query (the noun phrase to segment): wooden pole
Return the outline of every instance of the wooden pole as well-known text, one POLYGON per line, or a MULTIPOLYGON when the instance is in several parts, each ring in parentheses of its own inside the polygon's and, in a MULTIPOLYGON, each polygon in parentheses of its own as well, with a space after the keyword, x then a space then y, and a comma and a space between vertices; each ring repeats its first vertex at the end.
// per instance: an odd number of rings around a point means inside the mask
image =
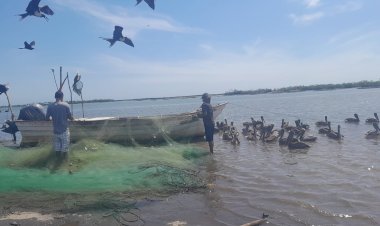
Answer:
POLYGON ((84 107, 82 93, 81 96, 80 94, 81 98, 82 111, 83 119, 85 117, 84 114, 84 107))
POLYGON ((60 66, 60 89, 62 89, 62 66, 60 66))
POLYGON ((11 117, 12 121, 14 121, 14 117, 15 117, 13 113, 12 106, 10 102, 10 99, 7 93, 8 92, 4 92, 7 98, 8 104, 8 108, 10 109, 11 113, 11 117))
POLYGON ((72 92, 69 80, 69 75, 67 71, 67 76, 66 76, 68 83, 70 93, 71 105, 71 110, 72 114, 74 114, 73 111, 73 105, 72 92))

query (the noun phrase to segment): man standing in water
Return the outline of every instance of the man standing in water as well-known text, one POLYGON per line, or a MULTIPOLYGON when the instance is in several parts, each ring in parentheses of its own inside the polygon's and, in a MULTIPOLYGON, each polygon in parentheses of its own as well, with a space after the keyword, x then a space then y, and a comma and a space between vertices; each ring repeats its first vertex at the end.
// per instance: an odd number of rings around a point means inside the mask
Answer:
POLYGON ((70 139, 70 134, 68 126, 68 119, 73 120, 73 117, 69 107, 68 103, 63 101, 63 94, 60 90, 55 93, 55 97, 56 101, 48 106, 46 115, 46 119, 48 120, 52 119, 53 123, 53 127, 54 137, 53 139, 55 152, 57 157, 61 157, 66 160, 69 149, 70 139))
POLYGON ((210 153, 213 154, 213 150, 214 144, 213 140, 214 130, 214 126, 215 126, 214 122, 213 113, 213 109, 210 103, 211 101, 211 97, 208 93, 204 93, 202 96, 203 104, 201 105, 202 113, 198 116, 203 118, 203 120, 205 132, 206 141, 207 141, 209 145, 210 153))

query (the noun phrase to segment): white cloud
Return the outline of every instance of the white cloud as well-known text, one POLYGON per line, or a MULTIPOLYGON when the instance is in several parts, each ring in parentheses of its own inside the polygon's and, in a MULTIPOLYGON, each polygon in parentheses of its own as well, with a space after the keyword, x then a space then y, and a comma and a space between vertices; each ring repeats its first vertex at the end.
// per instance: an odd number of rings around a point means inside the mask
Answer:
POLYGON ((307 7, 308 8, 314 8, 319 6, 320 4, 320 0, 305 0, 305 4, 307 7))
MULTIPOLYGON (((197 94, 206 91, 213 93, 222 93, 234 88, 243 90, 263 88, 275 88, 296 85, 321 84, 354 81, 361 79, 378 80, 378 63, 380 59, 380 55, 369 48, 362 48, 369 41, 376 44, 375 38, 364 35, 359 41, 353 42, 348 46, 340 46, 332 52, 318 52, 318 56, 313 55, 298 57, 289 52, 278 49, 273 49, 255 41, 249 45, 245 44, 240 47, 241 51, 234 52, 214 47, 206 56, 189 60, 147 61, 143 59, 120 58, 108 55, 99 56, 98 62, 104 62, 99 66, 105 71, 112 71, 112 81, 107 81, 109 86, 114 87, 110 94, 114 98, 127 98, 119 95, 128 95, 128 98, 140 97, 169 96, 197 94), (144 90, 143 95, 140 87, 151 87, 144 90)), ((333 49, 338 43, 331 43, 333 49)))
POLYGON ((139 32, 144 29, 158 30, 163 31, 181 33, 188 33, 201 32, 201 29, 187 27, 176 24, 173 20, 167 17, 157 15, 157 13, 148 16, 134 15, 127 10, 128 7, 112 6, 108 3, 104 3, 104 5, 86 0, 56 0, 55 3, 62 6, 71 9, 69 10, 77 11, 83 14, 91 17, 91 19, 95 18, 100 21, 109 25, 119 25, 124 27, 128 27, 128 32, 131 37, 133 37, 139 32))
POLYGON ((290 14, 290 18, 292 19, 295 24, 309 24, 324 17, 325 14, 322 12, 315 12, 317 13, 306 14, 300 15, 290 14))
POLYGON ((334 7, 334 12, 335 14, 342 13, 352 12, 360 10, 362 7, 362 3, 357 1, 351 1, 340 4, 334 7))
POLYGON ((347 31, 340 33, 339 33, 333 36, 328 40, 328 45, 333 46, 337 49, 356 49, 359 53, 359 51, 363 52, 368 51, 374 51, 379 50, 379 48, 376 41, 380 39, 380 31, 376 30, 364 31, 360 29, 355 29, 357 30, 351 30, 347 31))
POLYGON ((292 19, 294 24, 300 24, 304 25, 309 24, 324 17, 330 17, 345 13, 354 12, 359 10, 362 9, 362 2, 353 0, 337 4, 331 4, 329 5, 325 4, 323 8, 319 7, 321 6, 321 1, 319 0, 303 0, 303 4, 306 5, 307 8, 312 9, 318 7, 322 8, 321 9, 321 10, 317 12, 299 15, 295 14, 290 14, 290 18, 292 19))
POLYGON ((207 44, 200 44, 199 46, 202 50, 207 51, 212 51, 214 49, 211 45, 207 44))

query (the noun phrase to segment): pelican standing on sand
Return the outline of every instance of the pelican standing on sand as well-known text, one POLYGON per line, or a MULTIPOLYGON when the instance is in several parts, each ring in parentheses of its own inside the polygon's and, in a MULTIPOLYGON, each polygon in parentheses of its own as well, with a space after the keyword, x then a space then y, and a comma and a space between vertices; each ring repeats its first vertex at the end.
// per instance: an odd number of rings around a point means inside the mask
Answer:
POLYGON ((24 48, 18 48, 20 49, 24 49, 33 50, 34 49, 33 46, 35 45, 35 41, 33 41, 29 43, 25 41, 24 44, 24 48))
POLYGON ((54 12, 46 5, 42 7, 39 7, 40 0, 31 0, 28 5, 26 9, 26 13, 20 14, 18 15, 22 18, 19 19, 22 20, 28 16, 34 16, 42 18, 45 18, 46 22, 49 19, 45 16, 48 15, 54 15, 54 12))
POLYGON ((123 42, 128 45, 132 47, 134 47, 134 45, 132 41, 127 37, 122 35, 123 27, 119 26, 115 26, 114 28, 113 37, 111 38, 98 37, 109 42, 111 47, 116 43, 114 42, 119 41, 123 42))

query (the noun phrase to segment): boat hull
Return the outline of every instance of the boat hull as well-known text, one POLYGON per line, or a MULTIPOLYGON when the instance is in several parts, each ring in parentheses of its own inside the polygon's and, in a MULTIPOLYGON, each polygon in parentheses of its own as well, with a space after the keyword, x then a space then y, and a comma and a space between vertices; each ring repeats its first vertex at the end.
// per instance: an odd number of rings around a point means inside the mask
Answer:
MULTIPOLYGON (((204 130, 202 118, 196 117, 199 112, 195 111, 194 112, 179 114, 157 116, 137 117, 104 117, 76 119, 70 122, 70 137, 72 142, 84 139, 94 139, 108 142, 129 143, 131 142, 146 143, 158 142, 168 140, 191 140, 204 135, 204 130)), ((21 146, 33 146, 39 143, 52 142, 53 127, 51 121, 27 121, 17 120, 16 124, 22 136, 21 146)), ((223 111, 226 104, 225 103, 214 106, 214 119, 223 111)))

